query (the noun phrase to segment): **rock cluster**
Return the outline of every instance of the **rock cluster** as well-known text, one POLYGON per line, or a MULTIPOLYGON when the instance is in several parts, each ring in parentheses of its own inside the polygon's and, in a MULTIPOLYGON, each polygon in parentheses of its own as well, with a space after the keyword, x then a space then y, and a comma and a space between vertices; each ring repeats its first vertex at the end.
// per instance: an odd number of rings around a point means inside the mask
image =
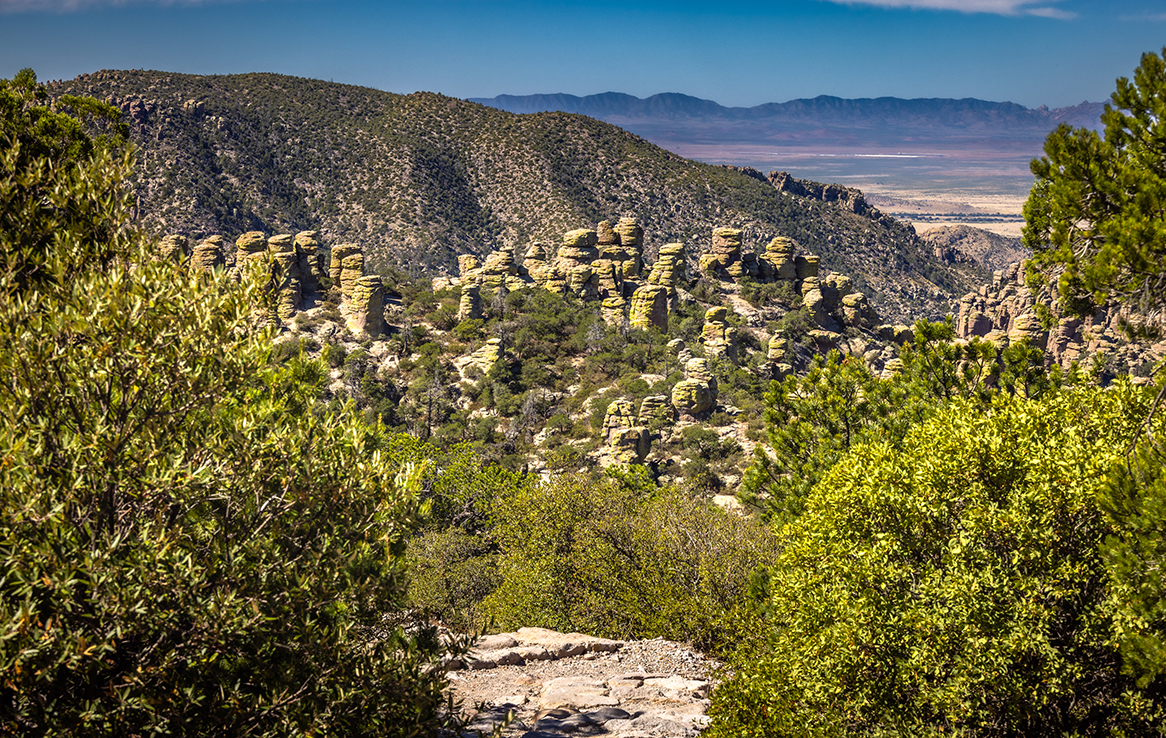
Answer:
POLYGON ((641 463, 651 450, 651 436, 636 414, 634 402, 624 399, 615 399, 608 407, 605 415, 604 426, 605 441, 612 459, 621 464, 641 463))
POLYGON ((741 264, 742 244, 742 230, 720 227, 713 230, 710 250, 699 257, 699 267, 701 271, 732 279, 738 279, 747 273, 741 264))
MULTIPOLYGON (((263 269, 270 289, 275 292, 275 311, 279 320, 286 321, 308 305, 307 296, 316 294, 325 275, 320 243, 317 231, 302 231, 294 235, 276 234, 269 237, 261 231, 251 231, 237 237, 233 251, 229 251, 222 235, 211 235, 190 250, 188 237, 168 234, 159 244, 160 258, 187 261, 190 269, 205 272, 222 267, 229 268, 237 276, 243 269, 263 269)), ((337 244, 331 251, 328 275, 341 289, 344 301, 342 305, 350 330, 375 338, 384 332, 384 288, 380 277, 364 274, 364 254, 357 244, 337 244)))
POLYGON ((709 673, 717 665, 679 644, 659 639, 648 641, 612 641, 575 633, 564 634, 539 628, 522 628, 515 632, 483 637, 461 668, 449 673, 452 692, 466 704, 485 703, 486 708, 475 715, 468 729, 488 734, 510 714, 511 723, 501 731, 504 738, 561 738, 584 735, 610 735, 622 738, 695 738, 707 723, 708 696, 713 686, 709 673))
MULTIPOLYGON (((601 221, 595 229, 578 229, 566 232, 556 250, 537 240, 528 246, 520 264, 515 257, 513 246, 503 246, 486 257, 484 263, 472 255, 459 255, 459 276, 451 280, 440 279, 442 286, 459 286, 464 294, 477 290, 480 296, 504 288, 509 291, 531 287, 541 287, 557 294, 572 293, 586 300, 605 299, 605 319, 614 324, 622 322, 626 300, 635 288, 642 268, 642 229, 634 218, 622 218, 615 227, 608 221, 601 221)), ((478 316, 470 304, 476 299, 471 296, 462 314, 478 316)))
POLYGON ((1047 361, 1069 367, 1074 361, 1083 362, 1101 353, 1126 370, 1139 369, 1166 356, 1166 341, 1147 346, 1128 342, 1122 332, 1121 322, 1136 317, 1113 305, 1100 307, 1090 316, 1083 319, 1064 315, 1056 304, 1051 288, 1047 286, 1037 293, 1027 286, 1023 267, 1018 262, 1007 269, 994 272, 992 283, 966 295, 960 301, 956 327, 957 337, 964 339, 978 337, 991 341, 1001 348, 1022 340, 1045 352, 1047 361), (1046 320, 1042 322, 1038 311, 1046 311, 1046 320))

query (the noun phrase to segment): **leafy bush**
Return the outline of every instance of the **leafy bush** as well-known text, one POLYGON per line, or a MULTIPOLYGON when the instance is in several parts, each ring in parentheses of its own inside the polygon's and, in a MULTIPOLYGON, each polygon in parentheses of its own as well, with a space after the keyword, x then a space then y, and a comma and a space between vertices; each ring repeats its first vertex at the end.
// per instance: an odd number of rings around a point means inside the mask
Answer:
POLYGON ((816 486, 801 517, 783 530, 781 555, 771 571, 768 603, 769 643, 737 657, 735 675, 714 694, 712 736, 801 735, 811 723, 821 734, 1149 735, 1162 725, 1161 682, 1139 691, 1114 645, 1114 622, 1099 545, 1109 529, 1096 501, 1107 474, 1144 419, 1152 396, 1125 383, 1107 390, 1092 388, 1052 393, 1039 401, 999 396, 986 413, 980 405, 958 400, 909 433, 900 449, 879 440, 857 446, 816 486))
MULTIPOLYGON (((441 672, 432 669, 445 653, 430 629, 405 631, 403 559, 405 539, 424 511, 413 474, 399 477, 384 455, 385 434, 350 414, 329 415, 312 412, 327 370, 297 356, 278 366, 270 363, 272 331, 254 326, 266 298, 256 279, 237 284, 224 273, 198 274, 153 259, 154 248, 128 227, 129 202, 122 187, 126 173, 100 148, 74 162, 58 153, 21 164, 8 148, 0 172, 0 194, 25 216, 60 228, 60 235, 0 265, 0 453, 5 471, 0 493, 0 733, 55 735, 286 735, 290 734, 411 735, 436 728, 443 700, 441 672), (27 185, 31 172, 54 194, 48 199, 27 185), (59 209, 62 196, 85 207, 59 209)), ((7 89, 0 86, 0 115, 8 138, 35 101, 12 105, 7 89)))
POLYGON ((673 489, 655 489, 641 468, 622 473, 613 471, 597 482, 572 474, 502 497, 495 509, 496 533, 503 552, 498 562, 503 583, 485 600, 485 607, 501 627, 536 626, 595 633, 618 638, 661 636, 691 642, 704 649, 723 650, 739 640, 748 628, 747 586, 752 571, 772 560, 775 552, 772 534, 749 518, 730 515, 673 489))

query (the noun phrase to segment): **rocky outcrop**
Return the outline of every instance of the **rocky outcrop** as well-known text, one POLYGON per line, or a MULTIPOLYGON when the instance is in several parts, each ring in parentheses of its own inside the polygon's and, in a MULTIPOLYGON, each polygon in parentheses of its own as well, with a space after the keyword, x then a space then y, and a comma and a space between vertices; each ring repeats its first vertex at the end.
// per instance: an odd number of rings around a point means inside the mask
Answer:
POLYGON ((618 327, 623 325, 624 321, 627 320, 626 314, 627 302, 624 298, 617 296, 612 296, 604 299, 601 306, 601 314, 602 318, 606 324, 618 327))
POLYGON ((737 335, 737 329, 728 324, 728 312, 726 308, 718 306, 706 311, 705 322, 702 332, 702 339, 707 355, 711 358, 723 357, 735 363, 738 361, 737 335))
POLYGON ((476 284, 463 284, 461 288, 458 317, 459 321, 463 321, 471 319, 479 319, 483 317, 483 306, 480 291, 480 287, 476 284))
POLYGON ((339 274, 338 284, 342 295, 344 299, 350 301, 357 282, 364 274, 364 254, 358 250, 343 257, 339 274))
POLYGON ((648 284, 664 287, 669 297, 675 296, 677 287, 684 278, 684 258, 685 246, 680 243, 669 243, 661 247, 656 261, 648 277, 648 284))
POLYGON ((624 399, 616 399, 608 406, 604 421, 604 429, 605 441, 612 459, 618 463, 627 464, 641 463, 650 451, 651 439, 647 428, 639 424, 633 401, 624 399))
POLYGON ((190 260, 190 269, 208 272, 217 267, 225 266, 224 244, 226 240, 220 235, 214 235, 203 240, 192 250, 190 260))
POLYGON ((384 291, 381 277, 376 275, 366 275, 357 279, 353 287, 348 310, 347 325, 353 334, 377 338, 384 332, 384 291))
POLYGON ((1121 328, 1123 320, 1137 322, 1137 317, 1113 304, 1100 307, 1090 316, 1079 318, 1065 315, 1057 304, 1051 283, 1034 292, 1027 284, 1022 264, 1016 264, 994 273, 992 283, 961 298, 956 325, 957 336, 963 339, 978 337, 991 341, 1001 348, 1022 340, 1046 352, 1046 361, 1068 368, 1074 361, 1085 362, 1100 354, 1105 355, 1117 371, 1132 371, 1144 368, 1166 356, 1166 341, 1150 344, 1130 343, 1121 328))
POLYGON ((241 269, 254 262, 263 259, 267 251, 267 240, 264 232, 252 231, 239 236, 235 243, 236 247, 235 262, 237 269, 241 269))
POLYGON ((685 365, 686 378, 675 385, 672 394, 672 404, 682 420, 704 420, 715 406, 718 395, 718 382, 709 369, 707 360, 703 358, 691 358, 685 365))
POLYGON ((734 280, 744 276, 746 272, 741 263, 742 247, 742 230, 720 227, 713 230, 710 250, 699 257, 699 267, 701 271, 723 278, 734 280))
POLYGON ((666 332, 668 324, 668 288, 662 285, 651 284, 640 287, 632 295, 630 310, 630 323, 634 327, 646 330, 652 328, 666 332))
POLYGON ((468 364, 475 367, 483 373, 488 372, 501 357, 501 341, 497 338, 491 338, 486 341, 484 345, 472 353, 468 364))
POLYGON ((795 263, 795 245, 792 239, 785 237, 775 237, 767 244, 766 249, 759 259, 760 278, 765 281, 786 281, 793 282, 798 278, 795 263))
POLYGON ((185 235, 172 234, 164 237, 159 244, 159 257, 163 260, 178 263, 185 261, 190 254, 189 240, 185 235))
POLYGON ((324 273, 317 231, 301 231, 294 236, 294 243, 302 285, 302 292, 306 295, 318 292, 320 283, 324 273))
POLYGON ((277 291, 276 313, 281 320, 289 320, 302 306, 302 278, 299 259, 292 235, 275 235, 268 239, 268 249, 274 264, 273 278, 277 291))
POLYGON ((654 422, 672 422, 676 417, 667 395, 653 395, 644 397, 641 403, 638 418, 638 424, 649 428, 654 422))
POLYGON ((362 252, 359 245, 351 243, 345 243, 333 246, 330 253, 329 270, 329 275, 334 286, 339 287, 343 270, 343 262, 345 258, 362 252))

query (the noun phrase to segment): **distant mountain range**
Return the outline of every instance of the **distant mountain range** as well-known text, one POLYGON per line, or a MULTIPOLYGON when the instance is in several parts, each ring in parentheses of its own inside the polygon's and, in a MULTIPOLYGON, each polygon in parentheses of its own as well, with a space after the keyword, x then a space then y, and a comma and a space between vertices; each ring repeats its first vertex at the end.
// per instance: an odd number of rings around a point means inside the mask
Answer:
POLYGON ((747 107, 725 107, 715 102, 677 93, 661 93, 643 99, 623 93, 608 92, 581 97, 567 94, 501 95, 491 98, 471 98, 472 101, 514 113, 530 113, 554 111, 577 113, 626 127, 630 124, 667 122, 685 124, 723 122, 747 123, 752 131, 759 125, 805 127, 885 127, 899 129, 947 129, 981 134, 987 131, 1021 133, 1046 132, 1063 122, 1079 127, 1097 127, 1105 104, 1086 102, 1073 106, 1053 109, 1043 106, 1033 109, 1009 102, 991 102, 971 98, 959 99, 933 98, 920 99, 880 98, 849 99, 827 96, 747 107))

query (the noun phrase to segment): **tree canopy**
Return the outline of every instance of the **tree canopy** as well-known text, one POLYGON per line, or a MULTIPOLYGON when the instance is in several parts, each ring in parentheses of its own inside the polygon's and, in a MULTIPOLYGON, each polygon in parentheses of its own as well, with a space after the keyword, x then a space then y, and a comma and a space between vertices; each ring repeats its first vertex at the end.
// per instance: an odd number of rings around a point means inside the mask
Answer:
POLYGON ((1132 80, 1120 78, 1102 117, 1103 132, 1061 124, 1045 141, 1045 156, 1031 163, 1037 179, 1024 210, 1025 218, 1024 241, 1033 251, 1036 265, 1063 267, 1058 286, 1063 303, 1073 312, 1086 313, 1111 297, 1127 301, 1152 320, 1161 318, 1166 302, 1166 48, 1162 54, 1144 53, 1132 80))

